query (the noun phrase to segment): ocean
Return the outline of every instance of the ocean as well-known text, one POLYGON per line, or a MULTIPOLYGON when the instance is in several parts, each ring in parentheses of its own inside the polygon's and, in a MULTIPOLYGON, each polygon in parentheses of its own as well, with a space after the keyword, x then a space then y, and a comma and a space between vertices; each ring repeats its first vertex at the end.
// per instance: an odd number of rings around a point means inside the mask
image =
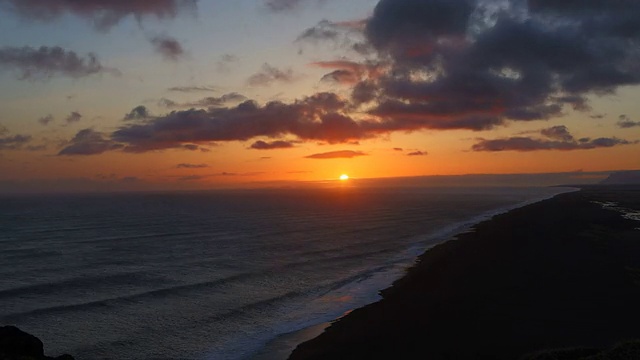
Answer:
POLYGON ((371 188, 338 187, 332 188, 240 190, 203 192, 6 196, 0 199, 0 325, 14 325, 42 339, 47 355, 72 354, 77 360, 224 359, 234 360, 286 358, 285 340, 317 325, 337 318, 348 311, 379 299, 378 292, 402 275, 420 253, 494 214, 567 191, 561 188, 371 188))

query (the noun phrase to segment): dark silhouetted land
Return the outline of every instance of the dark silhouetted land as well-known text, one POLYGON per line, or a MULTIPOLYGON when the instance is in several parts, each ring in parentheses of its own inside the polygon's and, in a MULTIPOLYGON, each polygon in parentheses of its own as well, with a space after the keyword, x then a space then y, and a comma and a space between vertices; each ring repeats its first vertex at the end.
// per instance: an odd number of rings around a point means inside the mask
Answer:
POLYGON ((640 359, 640 343, 634 342, 616 347, 617 343, 640 338, 640 222, 624 218, 621 211, 630 210, 640 211, 640 186, 591 186, 497 216, 476 226, 474 231, 460 235, 454 240, 435 247, 421 256, 417 265, 391 287, 383 291, 383 300, 355 310, 331 326, 320 336, 298 346, 291 356, 291 360, 332 359, 516 359, 525 357, 540 359, 640 359), (579 348, 571 351, 551 351, 565 348, 579 348), (531 353, 547 352, 535 358, 531 353), (603 208, 602 201, 610 204, 608 209, 603 208))

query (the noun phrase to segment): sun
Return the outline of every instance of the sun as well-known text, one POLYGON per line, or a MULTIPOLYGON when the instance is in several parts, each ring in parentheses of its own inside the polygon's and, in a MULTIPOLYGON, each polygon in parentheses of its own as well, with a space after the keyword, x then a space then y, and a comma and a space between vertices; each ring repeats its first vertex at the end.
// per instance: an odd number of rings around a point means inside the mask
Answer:
POLYGON ((339 179, 342 181, 345 181, 349 179, 349 176, 347 174, 344 174, 340 175, 339 179))

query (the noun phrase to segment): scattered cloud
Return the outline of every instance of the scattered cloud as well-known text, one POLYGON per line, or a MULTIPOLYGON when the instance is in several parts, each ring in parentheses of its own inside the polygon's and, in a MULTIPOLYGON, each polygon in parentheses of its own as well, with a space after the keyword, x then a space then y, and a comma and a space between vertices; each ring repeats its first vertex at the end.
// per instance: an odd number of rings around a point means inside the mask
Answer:
POLYGON ((292 69, 288 69, 282 70, 265 63, 262 68, 260 72, 252 75, 248 78, 247 83, 252 86, 268 86, 276 82, 290 83, 294 81, 295 77, 292 69))
POLYGON ((325 159, 346 158, 350 158, 362 156, 366 156, 367 154, 363 152, 359 151, 345 150, 337 151, 313 154, 305 157, 305 158, 316 159, 325 159))
POLYGON ((185 163, 181 163, 176 166, 176 168, 183 169, 196 169, 207 168, 210 166, 206 164, 195 164, 185 163))
POLYGON ((640 121, 633 121, 626 115, 621 115, 619 116, 619 120, 617 123, 618 127, 623 128, 627 128, 640 127, 640 121))
POLYGON ((564 151, 579 150, 586 150, 598 148, 606 148, 615 146, 632 144, 638 142, 631 142, 623 139, 602 137, 594 139, 582 138, 576 141, 565 126, 557 126, 550 128, 541 130, 540 134, 546 138, 517 137, 489 140, 480 138, 478 143, 472 146, 472 151, 489 151, 493 152, 500 151, 518 151, 523 152, 545 150, 560 150, 564 151))
POLYGON ((184 56, 185 52, 180 42, 174 38, 169 36, 163 35, 154 37, 149 40, 153 46, 155 51, 162 56, 166 60, 177 61, 184 56))
POLYGON ((82 155, 92 155, 99 154, 111 150, 121 149, 122 145, 115 143, 103 136, 105 135, 92 129, 83 129, 76 134, 73 139, 69 141, 70 144, 62 149, 58 154, 59 156, 82 155))
POLYGON ((118 74, 117 70, 107 68, 101 65, 95 54, 90 53, 83 57, 70 50, 66 50, 60 47, 52 47, 42 46, 39 48, 35 48, 27 46, 23 47, 15 47, 5 46, 0 49, 0 70, 4 68, 17 70, 20 74, 20 79, 25 79, 34 80, 51 78, 55 75, 60 75, 75 78, 87 76, 100 73, 105 73, 118 74))
POLYGON ((155 17, 159 19, 172 18, 182 11, 195 9, 197 0, 134 0, 122 1, 88 0, 79 1, 75 0, 0 0, 0 7, 7 8, 25 18, 34 20, 49 21, 56 19, 68 14, 84 18, 90 21, 96 29, 106 31, 130 15, 139 21, 146 17, 155 17))
POLYGON ((395 147, 392 149, 395 151, 404 151, 404 149, 403 148, 395 147))
POLYGON ((136 120, 140 120, 149 119, 151 116, 149 110, 144 106, 140 105, 132 109, 129 113, 124 116, 123 120, 127 121, 136 120))
POLYGON ((295 146, 292 142, 279 140, 271 142, 267 142, 260 140, 255 142, 250 146, 251 149, 264 150, 280 149, 287 148, 291 148, 295 146))
POLYGON ((37 122, 44 126, 46 126, 50 123, 54 121, 54 117, 50 114, 47 115, 42 117, 40 117, 37 122))
POLYGON ((67 124, 75 123, 79 122, 82 118, 82 116, 79 112, 75 111, 74 111, 66 117, 66 120, 67 124))
POLYGON ((32 140, 32 137, 29 135, 20 135, 6 136, 8 130, 4 127, 0 126, 0 150, 17 150, 21 148, 32 140))
POLYGON ((566 142, 570 142, 574 141, 574 137, 571 134, 566 126, 560 125, 561 126, 556 126, 541 130, 540 133, 544 136, 551 139, 558 140, 566 142))

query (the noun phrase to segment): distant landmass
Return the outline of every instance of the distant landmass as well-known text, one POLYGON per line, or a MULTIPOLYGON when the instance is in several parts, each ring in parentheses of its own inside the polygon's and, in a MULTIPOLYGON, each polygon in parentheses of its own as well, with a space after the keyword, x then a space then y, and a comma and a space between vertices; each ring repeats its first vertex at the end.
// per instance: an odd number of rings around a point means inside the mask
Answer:
POLYGON ((611 173, 608 177, 600 182, 600 184, 607 185, 621 185, 636 184, 640 184, 640 170, 634 170, 632 171, 623 171, 611 173))

